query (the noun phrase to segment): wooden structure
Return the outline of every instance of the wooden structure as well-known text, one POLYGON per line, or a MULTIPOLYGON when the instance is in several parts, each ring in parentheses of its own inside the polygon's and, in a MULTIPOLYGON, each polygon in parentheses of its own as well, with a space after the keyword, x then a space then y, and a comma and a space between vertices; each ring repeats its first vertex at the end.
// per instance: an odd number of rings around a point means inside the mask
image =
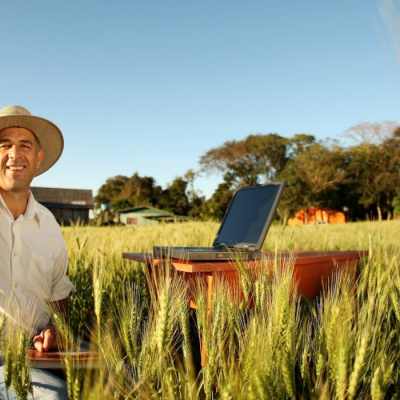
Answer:
MULTIPOLYGON (((313 298, 320 295, 324 284, 329 281, 337 269, 345 269, 356 270, 360 263, 360 259, 368 255, 366 251, 296 251, 292 252, 284 252, 277 255, 273 253, 263 253, 263 259, 256 261, 245 261, 244 264, 250 273, 262 267, 271 267, 277 261, 282 268, 289 262, 294 262, 293 281, 297 286, 298 293, 308 298, 313 298)), ((194 309, 198 308, 194 300, 194 290, 199 280, 205 284, 207 289, 207 313, 211 314, 212 304, 212 291, 216 279, 222 279, 229 284, 230 290, 240 291, 238 264, 234 261, 191 261, 175 259, 157 259, 152 254, 134 253, 122 253, 125 259, 145 263, 149 272, 147 276, 150 280, 157 275, 157 270, 167 266, 175 273, 183 277, 188 283, 188 290, 189 306, 194 309)), ((205 352, 202 348, 202 365, 205 366, 205 352)), ((148 285, 154 284, 149 280, 148 285)))
POLYGON ((76 189, 48 188, 42 187, 31 187, 31 190, 36 200, 51 211, 59 224, 67 226, 73 223, 80 223, 89 224, 89 211, 94 208, 94 204, 92 190, 76 189))
POLYGON ((299 210, 293 217, 288 220, 287 224, 290 226, 294 226, 310 224, 344 224, 346 221, 346 217, 343 212, 334 210, 326 207, 311 207, 299 210))

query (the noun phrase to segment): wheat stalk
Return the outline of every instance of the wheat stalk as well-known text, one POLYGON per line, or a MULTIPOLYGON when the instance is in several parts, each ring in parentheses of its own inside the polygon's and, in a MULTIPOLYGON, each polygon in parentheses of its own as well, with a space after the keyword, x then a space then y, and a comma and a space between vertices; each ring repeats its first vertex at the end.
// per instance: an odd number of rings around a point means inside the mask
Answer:
POLYGON ((355 398, 360 381, 361 376, 362 372, 365 367, 367 352, 370 342, 369 332, 366 332, 361 338, 361 342, 360 342, 354 363, 352 372, 351 372, 349 381, 348 390, 348 398, 351 399, 355 398))
MULTIPOLYGON (((370 248, 370 256, 362 266, 356 290, 343 278, 326 290, 310 327, 307 313, 299 317, 295 312, 288 281, 282 281, 282 271, 257 271, 256 279, 248 282, 249 293, 256 305, 255 309, 247 310, 243 319, 244 303, 236 305, 221 283, 218 298, 213 299, 212 325, 207 328, 206 294, 194 299, 199 308, 195 311, 199 328, 199 336, 203 333, 210 364, 206 383, 208 398, 289 398, 291 367, 296 371, 297 398, 336 398, 343 392, 344 380, 347 379, 345 394, 348 398, 368 398, 374 390, 375 398, 390 395, 395 398, 399 380, 397 368, 400 344, 399 323, 395 313, 400 284, 398 269, 399 254, 395 254, 397 232, 400 228, 400 221, 391 221, 380 224, 371 222, 348 224, 342 227, 330 226, 326 233, 320 229, 314 233, 313 228, 285 227, 285 237, 279 237, 281 249, 331 249, 349 250, 370 248), (370 331, 369 345, 365 351, 364 328, 370 331), (300 317, 302 323, 295 322, 300 317)), ((121 261, 121 253, 127 251, 148 252, 152 245, 168 241, 174 243, 192 240, 200 245, 211 237, 202 224, 190 223, 190 225, 127 229, 123 228, 108 229, 88 228, 87 242, 79 254, 76 243, 72 243, 71 281, 75 272, 80 272, 83 288, 76 295, 76 305, 95 317, 94 308, 85 300, 93 297, 93 288, 89 285, 85 288, 85 274, 90 273, 97 256, 90 251, 100 240, 105 243, 102 256, 98 261, 103 273, 102 326, 100 338, 105 344, 100 347, 110 367, 103 393, 110 398, 164 398, 172 393, 183 398, 187 392, 195 398, 205 393, 204 378, 207 366, 194 378, 187 378, 188 364, 181 370, 177 367, 180 351, 184 352, 187 341, 185 301, 177 302, 172 286, 169 292, 167 340, 163 354, 159 353, 154 338, 158 321, 159 307, 154 299, 159 292, 153 293, 149 311, 149 318, 143 321, 121 302, 122 288, 140 278, 141 264, 121 261), (104 316, 110 307, 121 310, 119 314, 109 312, 116 320, 117 329, 106 327, 104 316), (134 343, 135 336, 137 345, 134 362, 125 355, 134 343), (183 340, 174 342, 175 326, 179 326, 183 340), (117 324, 123 322, 122 326, 130 341, 125 343, 125 339, 117 324), (192 238, 193 231, 200 233, 192 238)), ((272 225, 269 234, 269 243, 273 243, 277 232, 272 225)), ((72 319, 82 311, 73 307, 70 311, 72 319)), ((218 225, 208 224, 207 228, 216 229, 218 225)), ((68 237, 70 230, 63 228, 68 237)), ((142 294, 145 285, 141 282, 142 294)))
POLYGON ((384 397, 384 392, 381 385, 382 373, 380 366, 378 366, 375 370, 372 378, 371 385, 371 399, 374 400, 382 400, 384 397))

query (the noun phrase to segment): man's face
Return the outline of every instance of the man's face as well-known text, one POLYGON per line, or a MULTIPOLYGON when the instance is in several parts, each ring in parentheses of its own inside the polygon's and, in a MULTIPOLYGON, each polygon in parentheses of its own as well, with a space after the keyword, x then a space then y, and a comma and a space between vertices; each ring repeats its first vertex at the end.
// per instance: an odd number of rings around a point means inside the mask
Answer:
POLYGON ((42 148, 39 150, 34 136, 30 130, 18 127, 9 127, 0 131, 0 191, 24 191, 29 190, 30 185, 33 178, 43 159, 44 155, 42 148))

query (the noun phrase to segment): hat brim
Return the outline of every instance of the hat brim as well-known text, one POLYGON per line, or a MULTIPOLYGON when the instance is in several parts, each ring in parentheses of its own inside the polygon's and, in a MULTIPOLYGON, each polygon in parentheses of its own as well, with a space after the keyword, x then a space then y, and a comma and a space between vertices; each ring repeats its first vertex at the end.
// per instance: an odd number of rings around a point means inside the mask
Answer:
POLYGON ((61 156, 64 146, 64 141, 63 136, 59 128, 52 122, 43 118, 30 115, 9 115, 0 117, 0 130, 11 127, 18 127, 25 128, 33 132, 38 138, 44 153, 44 157, 40 166, 36 171, 35 176, 42 174, 53 166, 61 156))

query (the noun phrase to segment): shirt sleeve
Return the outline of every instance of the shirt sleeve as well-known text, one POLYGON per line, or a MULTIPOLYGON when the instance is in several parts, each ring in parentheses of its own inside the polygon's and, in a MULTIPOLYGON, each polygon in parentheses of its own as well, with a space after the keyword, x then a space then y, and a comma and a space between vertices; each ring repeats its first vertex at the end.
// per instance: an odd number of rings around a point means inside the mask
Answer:
POLYGON ((66 278, 66 276, 68 265, 68 258, 66 249, 65 247, 55 261, 54 265, 53 274, 51 294, 49 300, 53 302, 54 301, 58 301, 67 298, 71 294, 76 292, 75 288, 71 281, 66 278))

